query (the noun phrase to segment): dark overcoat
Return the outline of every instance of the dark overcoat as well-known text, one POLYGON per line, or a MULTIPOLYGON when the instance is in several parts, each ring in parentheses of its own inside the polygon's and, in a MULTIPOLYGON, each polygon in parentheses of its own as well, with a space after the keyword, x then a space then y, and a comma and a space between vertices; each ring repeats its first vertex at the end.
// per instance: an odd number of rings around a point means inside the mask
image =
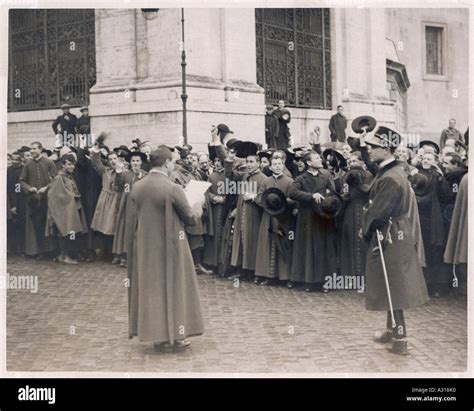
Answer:
POLYGON ((409 183, 405 172, 398 162, 394 160, 380 170, 372 183, 369 198, 371 202, 364 216, 363 233, 365 239, 369 242, 366 267, 366 309, 376 311, 389 311, 389 306, 385 281, 380 254, 376 256, 372 250, 377 244, 376 229, 384 235, 383 246, 383 254, 385 262, 393 307, 394 310, 416 307, 425 303, 428 299, 427 289, 420 262, 416 249, 412 226, 409 215, 409 210, 411 198, 409 183), (389 220, 393 221, 391 226, 389 220))

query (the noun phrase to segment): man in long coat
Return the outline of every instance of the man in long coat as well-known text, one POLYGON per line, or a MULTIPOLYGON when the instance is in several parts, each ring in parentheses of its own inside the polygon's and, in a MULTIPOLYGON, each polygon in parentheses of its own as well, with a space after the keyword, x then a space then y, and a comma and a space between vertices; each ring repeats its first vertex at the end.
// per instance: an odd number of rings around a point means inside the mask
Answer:
POLYGON ((25 245, 25 219, 26 213, 25 209, 26 205, 26 197, 20 188, 19 180, 23 169, 23 165, 21 159, 21 153, 15 151, 12 155, 12 163, 7 170, 7 197, 12 215, 12 219, 8 221, 7 230, 7 249, 9 253, 24 253, 25 245))
POLYGON ((312 291, 316 289, 321 289, 326 276, 332 276, 336 271, 337 267, 336 244, 336 228, 334 219, 325 219, 318 215, 314 208, 315 203, 321 203, 327 193, 336 191, 332 176, 322 170, 322 160, 318 153, 312 152, 304 155, 304 160, 309 169, 296 178, 290 191, 290 198, 299 202, 295 234, 295 239, 293 248, 292 265, 290 277, 291 282, 305 283, 306 291, 312 291))
POLYGON ((460 294, 467 295, 467 271, 468 249, 468 174, 465 174, 461 181, 453 212, 446 248, 444 254, 444 262, 448 264, 452 264, 458 273, 458 286, 460 294))
POLYGON ((74 141, 76 132, 77 118, 74 114, 70 113, 70 104, 63 104, 61 107, 63 114, 57 117, 54 121, 52 125, 53 130, 56 135, 61 134, 61 139, 56 146, 70 144, 74 141))
POLYGON ((202 215, 202 205, 189 206, 183 189, 168 178, 174 167, 170 149, 161 147, 151 153, 150 158, 152 169, 146 177, 134 184, 131 194, 134 219, 134 235, 128 249, 128 268, 131 281, 129 299, 129 337, 138 336, 140 341, 155 343, 155 347, 161 350, 180 350, 188 347, 190 343, 187 337, 202 334, 204 330, 197 282, 192 255, 184 229, 185 225, 195 224, 202 215))
POLYGON ((278 108, 274 112, 274 113, 278 119, 278 137, 276 143, 276 148, 280 150, 287 149, 290 145, 290 136, 291 136, 288 124, 291 122, 291 115, 290 111, 286 108, 283 100, 278 101, 278 108))
POLYGON ((76 160, 72 154, 66 154, 61 160, 62 168, 50 183, 47 196, 48 204, 48 209, 46 227, 46 236, 57 236, 59 240, 59 246, 61 253, 58 260, 68 264, 77 264, 77 254, 79 250, 79 240, 80 236, 88 231, 86 219, 83 207, 81 201, 81 196, 73 176, 76 160))
POLYGON ((290 277, 291 257, 295 220, 292 213, 295 202, 289 198, 290 191, 293 181, 293 179, 283 174, 284 166, 284 160, 278 156, 274 156, 271 160, 272 175, 266 178, 260 186, 256 201, 263 209, 262 197, 264 192, 270 188, 275 188, 281 191, 287 199, 288 208, 280 215, 276 216, 272 215, 266 211, 263 211, 262 220, 260 226, 257 244, 257 256, 255 273, 256 277, 255 282, 264 285, 272 284, 277 280, 288 281, 290 277))
POLYGON ((416 249, 409 215, 410 197, 410 186, 405 171, 393 155, 397 142, 397 133, 384 127, 380 127, 373 137, 365 141, 371 148, 369 155, 372 161, 379 164, 378 172, 371 186, 369 197, 370 204, 366 211, 362 232, 364 239, 369 243, 366 267, 366 309, 373 311, 387 311, 387 330, 376 335, 375 340, 382 343, 391 342, 390 351, 397 354, 407 354, 406 331, 403 310, 423 305, 428 299, 428 293, 421 266, 416 249), (382 236, 381 242, 394 314, 395 324, 392 323, 390 309, 380 251, 376 251, 378 240, 382 236))
MULTIPOLYGON (((256 153, 246 157, 246 172, 241 175, 241 181, 248 184, 248 191, 239 194, 237 205, 235 212, 235 218, 232 248, 231 265, 240 269, 240 279, 247 280, 253 279, 256 264, 257 252, 257 248, 254 242, 258 239, 258 235, 262 214, 262 209, 255 201, 261 184, 266 177, 259 168, 258 157, 256 153)), ((233 181, 238 181, 237 173, 234 173, 233 181)), ((226 161, 226 167, 230 166, 226 161)))
POLYGON ((41 155, 43 147, 40 142, 33 142, 31 148, 31 153, 33 158, 25 164, 20 176, 20 183, 21 189, 26 196, 27 194, 26 214, 25 254, 39 258, 43 255, 53 251, 55 248, 55 242, 50 238, 45 238, 45 228, 47 212, 47 198, 46 193, 51 180, 57 175, 57 170, 54 162, 41 155))
POLYGON ((329 124, 331 142, 346 142, 346 137, 347 119, 343 113, 343 106, 339 105, 337 108, 337 113, 331 116, 329 124))
POLYGON ((279 133, 279 119, 277 115, 274 111, 274 108, 271 104, 266 106, 265 121, 265 140, 267 144, 268 148, 277 148, 277 144, 279 133))

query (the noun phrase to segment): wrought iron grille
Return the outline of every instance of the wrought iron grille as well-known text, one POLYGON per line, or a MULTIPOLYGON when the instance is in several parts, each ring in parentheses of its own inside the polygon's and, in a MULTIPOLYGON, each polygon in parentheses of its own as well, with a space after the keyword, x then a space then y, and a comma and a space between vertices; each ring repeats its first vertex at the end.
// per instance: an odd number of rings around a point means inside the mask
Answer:
POLYGON ((57 108, 65 102, 73 106, 87 105, 89 101, 89 89, 96 83, 95 36, 95 13, 93 9, 11 9, 9 17, 9 78, 8 111, 18 111, 57 108))
POLYGON ((255 9, 256 26, 257 83, 265 89, 266 103, 276 104, 279 100, 284 100, 288 106, 324 109, 332 109, 331 92, 331 51, 330 28, 330 9, 255 9))

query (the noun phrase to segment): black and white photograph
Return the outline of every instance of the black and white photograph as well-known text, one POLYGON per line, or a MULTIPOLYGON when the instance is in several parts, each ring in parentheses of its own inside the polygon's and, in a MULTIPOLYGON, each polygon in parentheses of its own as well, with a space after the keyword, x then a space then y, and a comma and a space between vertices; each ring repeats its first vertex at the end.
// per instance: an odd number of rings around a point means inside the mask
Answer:
POLYGON ((3 290, 5 302, 5 376, 10 377, 194 377, 405 377, 473 378, 468 351, 468 231, 469 95, 471 1, 381 3, 363 0, 304 2, 146 2, 41 2, 10 2, 3 9, 3 140, 5 205, 3 290))

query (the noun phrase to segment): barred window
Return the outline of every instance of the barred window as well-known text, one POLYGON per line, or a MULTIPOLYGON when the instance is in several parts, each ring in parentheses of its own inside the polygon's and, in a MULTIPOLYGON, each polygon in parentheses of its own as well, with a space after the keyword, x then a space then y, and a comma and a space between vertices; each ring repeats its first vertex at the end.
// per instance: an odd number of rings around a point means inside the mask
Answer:
POLYGON ((96 83, 95 38, 95 11, 91 9, 11 9, 9 16, 9 78, 8 111, 16 111, 58 108, 63 102, 74 106, 87 105, 89 101, 89 89, 96 83))
POLYGON ((266 103, 276 104, 278 100, 284 100, 288 106, 322 109, 332 109, 331 92, 331 53, 330 30, 330 9, 255 9, 256 21, 257 83, 265 89, 266 103))

